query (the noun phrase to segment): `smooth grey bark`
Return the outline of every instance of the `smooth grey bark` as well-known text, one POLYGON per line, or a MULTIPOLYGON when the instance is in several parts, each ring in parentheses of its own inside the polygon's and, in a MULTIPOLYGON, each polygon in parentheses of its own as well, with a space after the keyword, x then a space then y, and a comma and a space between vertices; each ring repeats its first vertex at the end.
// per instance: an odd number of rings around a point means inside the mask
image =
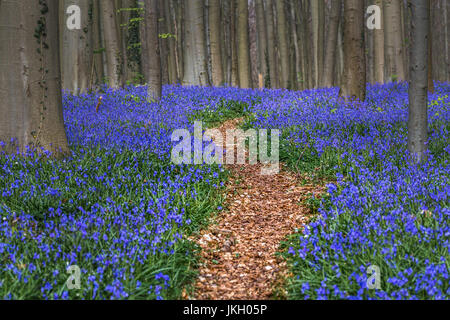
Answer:
POLYGON ((43 148, 59 156, 70 154, 64 125, 62 105, 61 86, 58 8, 59 4, 57 0, 46 0, 48 10, 37 1, 8 0, 0 2, 0 115, 0 140, 7 144, 2 148, 7 152, 25 152, 28 147, 43 148), (43 24, 43 30, 36 39, 35 32, 38 26, 38 20, 43 24))
POLYGON ((325 54, 325 58, 322 78, 323 80, 323 85, 326 87, 332 87, 334 84, 334 76, 336 60, 336 56, 338 35, 338 31, 339 23, 341 12, 341 0, 333 0, 331 3, 331 8, 329 20, 329 29, 327 37, 325 54))
POLYGON ((147 82, 149 78, 149 48, 147 40, 146 42, 147 36, 146 17, 145 5, 144 1, 138 1, 138 7, 142 10, 143 10, 141 14, 142 15, 139 27, 139 31, 141 43, 141 73, 144 79, 144 82, 147 82))
POLYGON ((416 163, 423 162, 426 158, 427 143, 428 135, 427 131, 428 125, 427 105, 428 95, 428 55, 429 25, 429 4, 428 0, 410 0, 409 5, 412 13, 411 20, 411 36, 410 69, 409 96, 408 138, 408 149, 416 163))
MULTIPOLYGON (((380 83, 384 83, 384 67, 385 69, 384 62, 384 23, 382 18, 381 21, 381 29, 377 29, 373 30, 373 34, 374 50, 373 54, 374 56, 374 78, 375 82, 380 83)), ((379 6, 383 13, 383 0, 375 0, 375 4, 379 6)))
POLYGON ((76 95, 80 93, 85 93, 90 87, 90 82, 91 66, 93 62, 93 42, 91 24, 88 13, 91 5, 91 0, 65 0, 60 3, 60 13, 63 19, 61 32, 62 36, 62 67, 61 71, 62 75, 62 88, 76 95), (66 21, 68 17, 66 10, 70 5, 78 5, 81 10, 81 29, 70 30, 66 26, 66 21))
POLYGON ((238 61, 237 35, 237 31, 236 10, 237 12, 236 5, 236 0, 231 0, 230 11, 230 30, 231 64, 231 85, 234 87, 239 87, 238 61))
POLYGON ((297 31, 297 22, 296 24, 297 19, 295 9, 295 5, 294 0, 290 0, 290 9, 291 25, 291 29, 292 39, 294 50, 294 57, 295 73, 293 79, 293 88, 297 89, 297 90, 301 88, 300 76, 302 73, 302 61, 301 54, 299 46, 299 39, 297 31))
POLYGON ((125 84, 133 80, 134 76, 129 59, 127 45, 129 37, 128 26, 131 16, 130 11, 125 9, 134 7, 134 0, 122 0, 118 1, 117 8, 121 9, 119 19, 120 19, 119 30, 121 47, 123 67, 123 76, 125 84))
POLYGON ((387 77, 386 82, 396 79, 403 81, 405 80, 405 72, 403 55, 402 32, 401 27, 402 23, 401 16, 401 5, 400 0, 384 0, 383 7, 383 12, 385 31, 384 35, 385 45, 385 62, 386 72, 385 76, 387 77))
POLYGON ((236 18, 237 26, 237 43, 238 63, 238 67, 239 83, 241 88, 252 88, 251 73, 250 50, 249 45, 249 31, 248 20, 249 12, 248 5, 247 1, 237 0, 237 20, 236 18))
POLYGON ((223 25, 223 41, 224 39, 223 48, 224 52, 223 53, 223 61, 225 76, 225 82, 228 86, 232 84, 232 58, 231 27, 232 23, 231 10, 231 5, 230 1, 223 1, 222 4, 224 22, 223 25))
POLYGON ((273 0, 267 0, 266 3, 267 4, 266 9, 266 22, 267 28, 268 60, 270 80, 270 88, 278 88, 278 81, 276 59, 276 52, 275 47, 276 49, 275 30, 274 23, 273 4, 273 0))
POLYGON ((114 0, 100 0, 101 20, 103 28, 106 56, 106 65, 108 81, 108 85, 112 88, 120 88, 123 84, 123 72, 122 68, 123 62, 117 19, 117 15, 114 0))
POLYGON ((444 32, 444 36, 445 42, 444 40, 445 52, 446 62, 445 64, 446 76, 445 80, 450 81, 450 43, 449 39, 450 35, 450 1, 447 0, 444 4, 444 25, 445 27, 444 32))
POLYGON ((288 42, 287 37, 288 31, 285 10, 284 0, 275 0, 277 15, 277 35, 279 43, 280 63, 281 67, 280 84, 282 88, 290 88, 290 82, 289 84, 290 74, 290 70, 288 42))
POLYGON ((321 79, 323 71, 324 49, 323 47, 324 43, 324 0, 312 0, 311 3, 311 10, 313 30, 314 66, 314 76, 315 86, 317 87, 321 86, 321 79))
POLYGON ((168 39, 167 38, 168 44, 168 63, 169 83, 174 84, 178 82, 178 77, 176 55, 176 41, 174 36, 175 34, 174 21, 172 20, 171 9, 171 0, 164 0, 164 10, 165 18, 167 22, 167 30, 170 35, 168 39))
POLYGON ((314 62, 311 45, 311 25, 309 19, 310 15, 309 14, 309 0, 301 0, 301 25, 300 40, 303 53, 305 68, 303 76, 303 80, 305 84, 305 89, 314 87, 314 81, 313 66, 314 62))
POLYGON ((191 0, 184 3, 185 8, 184 12, 185 24, 186 25, 185 30, 184 63, 184 70, 183 85, 198 85, 202 86, 209 85, 206 58, 206 47, 205 36, 203 4, 203 0, 191 0))
POLYGON ((217 87, 224 85, 224 76, 222 60, 222 46, 220 34, 221 25, 220 21, 221 21, 221 9, 219 0, 210 0, 209 7, 209 29, 210 39, 211 57, 212 79, 212 84, 217 87))
POLYGON ((103 48, 102 44, 101 27, 101 18, 99 4, 99 0, 93 0, 92 5, 92 19, 91 24, 93 43, 93 61, 91 66, 90 81, 89 87, 92 88, 95 84, 99 84, 103 82, 104 78, 103 48))
MULTIPOLYGON (((427 70, 428 76, 428 90, 430 93, 434 93, 433 71, 433 48, 432 50, 433 44, 433 33, 429 31, 428 44, 428 72, 427 70)), ((432 30, 432 25, 433 27, 431 4, 431 0, 428 0, 429 4, 428 3, 429 9, 429 30, 432 30)))
POLYGON ((181 84, 184 77, 184 58, 183 56, 185 39, 184 38, 185 22, 183 16, 185 6, 183 1, 179 0, 173 0, 171 3, 173 14, 174 26, 175 30, 174 30, 176 37, 176 48, 177 52, 176 56, 178 76, 179 81, 181 84))
POLYGON ((148 56, 146 58, 148 62, 148 74, 147 85, 148 83, 147 95, 150 100, 156 101, 160 100, 162 93, 162 75, 161 64, 160 49, 158 21, 158 0, 145 0, 145 27, 146 29, 145 38, 148 48, 147 52, 148 56))
POLYGON ((267 71, 267 60, 266 62, 267 54, 267 36, 266 23, 264 11, 264 0, 255 0, 257 27, 258 56, 258 65, 259 73, 262 75, 263 79, 266 79, 267 71))
MULTIPOLYGON (((169 48, 168 44, 169 38, 164 36, 159 37, 160 62, 161 64, 161 74, 162 84, 169 84, 169 60, 168 62, 169 54, 169 48)), ((169 0, 159 0, 157 7, 158 11, 157 10, 158 35, 167 35, 168 31, 168 27, 164 12, 164 3, 169 0)))

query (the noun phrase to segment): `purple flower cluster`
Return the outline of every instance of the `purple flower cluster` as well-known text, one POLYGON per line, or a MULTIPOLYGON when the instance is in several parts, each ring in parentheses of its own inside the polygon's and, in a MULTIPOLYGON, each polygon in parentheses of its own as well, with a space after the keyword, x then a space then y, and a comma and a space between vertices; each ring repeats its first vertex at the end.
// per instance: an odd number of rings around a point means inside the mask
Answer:
POLYGON ((339 100, 337 89, 324 89, 301 92, 284 92, 282 97, 266 97, 255 109, 256 115, 249 125, 261 128, 283 128, 283 138, 282 147, 285 151, 285 159, 290 162, 316 160, 316 164, 330 170, 338 182, 328 186, 328 193, 322 201, 318 217, 311 222, 301 235, 294 237, 287 255, 292 263, 295 276, 290 285, 291 298, 304 299, 450 299, 450 138, 450 84, 436 84, 436 92, 429 96, 429 154, 427 163, 417 166, 411 164, 407 148, 408 93, 406 84, 393 84, 369 86, 367 101, 363 103, 347 103, 339 100), (371 264, 380 267, 381 288, 371 290, 367 285, 370 275, 366 272, 371 264))
POLYGON ((105 89, 101 104, 96 112, 99 95, 90 94, 75 96, 67 94, 63 95, 64 115, 67 134, 73 155, 68 159, 61 161, 30 154, 0 155, 0 298, 75 299, 157 299, 177 297, 180 287, 193 278, 190 268, 193 250, 185 235, 199 227, 220 204, 215 195, 223 185, 224 171, 220 166, 177 166, 170 163, 171 135, 175 129, 192 128, 190 116, 205 108, 214 109, 222 101, 231 100, 251 104, 257 99, 247 91, 235 89, 185 88, 176 86, 164 88, 164 99, 159 103, 147 103, 145 87, 130 87, 124 90, 105 89), (67 285, 68 266, 77 266, 81 269, 80 290, 70 290, 67 285))

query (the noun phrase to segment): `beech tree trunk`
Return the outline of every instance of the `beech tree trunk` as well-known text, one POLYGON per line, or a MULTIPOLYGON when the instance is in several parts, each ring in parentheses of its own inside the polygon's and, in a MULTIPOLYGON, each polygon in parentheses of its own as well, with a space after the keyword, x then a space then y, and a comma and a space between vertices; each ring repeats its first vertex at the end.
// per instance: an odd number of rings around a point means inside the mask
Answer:
POLYGON ((148 86, 147 93, 149 100, 157 101, 161 98, 162 92, 162 72, 161 68, 160 45, 158 34, 159 34, 158 21, 158 0, 145 0, 145 15, 146 41, 148 45, 148 77, 147 82, 148 86))
POLYGON ((92 28, 93 40, 93 65, 91 65, 90 84, 90 88, 103 82, 104 76, 104 72, 103 65, 104 67, 101 33, 101 27, 100 25, 101 21, 101 17, 99 4, 99 0, 93 0, 92 5, 92 14, 93 16, 91 28, 92 28))
POLYGON ((412 13, 411 22, 411 36, 410 69, 409 96, 408 142, 408 148, 416 163, 424 161, 426 157, 427 143, 428 136, 427 131, 428 126, 427 119, 428 81, 427 77, 428 59, 429 20, 429 4, 428 0, 410 0, 409 4, 412 13))
POLYGON ((92 32, 90 25, 89 16, 86 14, 81 14, 81 29, 70 30, 66 26, 66 21, 68 17, 66 11, 68 7, 75 4, 79 6, 82 12, 88 12, 90 8, 90 0, 65 0, 60 3, 60 13, 62 16, 62 53, 62 67, 61 71, 62 75, 62 88, 76 95, 86 92, 89 88, 93 49, 92 32))
POLYGON ((106 64, 108 83, 111 88, 120 88, 123 84, 123 74, 122 67, 123 61, 119 37, 119 33, 116 14, 115 1, 113 0, 100 0, 100 8, 102 16, 101 19, 103 27, 106 55, 106 64))
POLYGON ((237 0, 237 39, 238 61, 238 71, 240 87, 243 88, 252 88, 251 77, 251 68, 249 44, 249 35, 248 18, 249 14, 248 5, 247 1, 237 0))
POLYGON ((400 0, 384 0, 383 7, 383 11, 385 31, 384 35, 385 41, 385 61, 387 82, 394 80, 405 81, 405 72, 403 56, 402 31, 401 24, 402 24, 401 15, 401 5, 400 0))
POLYGON ((333 0, 331 3, 331 9, 329 21, 329 29, 327 37, 326 45, 324 66, 322 80, 323 78, 323 85, 326 87, 332 87, 334 84, 334 77, 336 61, 336 57, 338 33, 339 22, 341 13, 341 0, 333 0))
POLYGON ((144 10, 142 15, 142 19, 140 22, 139 29, 141 44, 141 73, 144 79, 145 80, 143 81, 148 83, 149 75, 149 47, 147 41, 144 41, 147 39, 147 35, 146 18, 146 10, 144 1, 138 1, 138 4, 139 8, 144 10))
POLYGON ((203 0, 191 0, 184 2, 185 8, 184 13, 186 27, 184 31, 185 36, 184 43, 184 73, 183 84, 188 86, 197 85, 204 86, 209 85, 206 58, 206 49, 205 34, 203 4, 203 0))
POLYGON ((311 45, 311 30, 309 20, 309 0, 301 0, 301 30, 300 35, 301 46, 303 51, 303 55, 305 63, 305 71, 303 75, 303 79, 305 83, 305 88, 312 88, 314 85, 314 81, 313 66, 314 62, 311 52, 312 52, 311 45))
POLYGON ((287 38, 288 32, 285 10, 284 0, 276 0, 277 20, 277 30, 279 43, 279 47, 281 71, 280 84, 282 88, 290 88, 290 82, 289 84, 290 74, 289 51, 287 38))
POLYGON ((363 28, 365 27, 364 22, 364 2, 360 0, 344 0, 344 64, 345 66, 342 87, 341 85, 340 95, 350 100, 360 99, 360 101, 365 101, 366 89, 366 74, 365 45, 363 28))
POLYGON ((299 39, 297 29, 297 17, 296 13, 294 0, 291 0, 290 3, 291 27, 292 39, 293 37, 294 55, 295 70, 294 81, 294 88, 298 90, 298 89, 302 89, 301 75, 303 74, 302 65, 302 55, 299 46, 299 39))
POLYGON ((236 0, 231 0, 230 11, 230 35, 231 57, 231 85, 234 87, 239 87, 238 61, 237 42, 237 37, 236 4, 236 0))
POLYGON ((225 77, 225 83, 228 85, 232 85, 232 54, 233 56, 232 47, 232 30, 231 32, 232 22, 231 9, 232 1, 223 1, 222 3, 223 15, 224 19, 223 30, 223 62, 225 77))
POLYGON ((265 81, 267 74, 267 36, 266 21, 264 11, 264 0, 256 0, 256 14, 257 18, 258 52, 258 64, 259 72, 262 76, 265 81))
POLYGON ((167 30, 170 35, 167 40, 168 44, 168 63, 169 83, 174 84, 178 82, 177 64, 176 57, 176 44, 175 35, 174 20, 172 19, 171 8, 171 0, 163 0, 164 7, 164 11, 165 19, 167 22, 168 29, 167 30))
POLYGON ((162 84, 169 84, 169 65, 168 67, 169 62, 168 57, 169 59, 169 48, 168 43, 170 39, 167 35, 168 33, 168 27, 166 17, 165 19, 164 4, 169 0, 159 0, 157 7, 158 11, 157 12, 158 32, 159 44, 160 55, 161 71, 161 78, 162 84))
POLYGON ((312 0, 311 3, 311 8, 313 31, 314 57, 314 76, 315 86, 318 87, 321 85, 321 79, 323 71, 324 51, 323 52, 324 36, 324 0, 312 0))
MULTIPOLYGON (((432 48, 433 44, 433 33, 429 31, 428 44, 428 61, 427 59, 428 67, 428 89, 430 93, 434 93, 433 71, 433 52, 432 48)), ((432 30, 432 15, 431 4, 431 0, 427 0, 429 1, 428 5, 429 9, 429 30, 432 30)))
MULTIPOLYGON (((374 81, 381 84, 384 83, 384 67, 385 69, 384 60, 384 23, 382 18, 381 21, 381 29, 377 29, 373 30, 374 36, 374 81)), ((379 6, 383 13, 383 0, 376 0, 374 4, 379 6)))
POLYGON ((121 45, 122 46, 123 80, 126 84, 132 82, 135 77, 135 71, 137 70, 137 66, 132 63, 129 58, 128 53, 128 44, 130 36, 129 29, 129 25, 131 17, 131 11, 127 10, 136 6, 135 0, 121 0, 120 3, 121 12, 120 17, 120 25, 119 25, 121 45))
POLYGON ((277 88, 278 86, 277 68, 276 63, 276 54, 275 47, 276 49, 275 34, 274 22, 273 9, 273 4, 272 0, 267 0, 266 3, 267 4, 266 11, 266 19, 268 43, 268 56, 270 80, 270 88, 277 88))
POLYGON ((209 5, 209 16, 210 36, 211 58, 212 80, 212 84, 217 87, 224 85, 224 76, 222 60, 222 54, 221 39, 220 34, 221 24, 218 22, 221 21, 221 9, 219 0, 210 0, 209 5))
POLYGON ((11 1, 0 1, 0 114, 0 140, 6 145, 0 144, 0 148, 7 152, 25 152, 29 146, 43 149, 53 152, 55 156, 66 155, 70 153, 64 125, 61 91, 60 53, 59 38, 59 2, 55 0, 47 0, 45 4, 40 4, 36 1, 9 0, 11 1), (40 24, 42 31, 35 33, 40 24))

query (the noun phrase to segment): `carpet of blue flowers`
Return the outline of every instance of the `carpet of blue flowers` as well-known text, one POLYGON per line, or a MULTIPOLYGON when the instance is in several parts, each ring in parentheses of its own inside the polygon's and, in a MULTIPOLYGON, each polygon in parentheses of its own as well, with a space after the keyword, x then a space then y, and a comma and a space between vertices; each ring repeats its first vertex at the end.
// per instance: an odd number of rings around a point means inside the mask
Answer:
POLYGON ((308 172, 331 183, 325 196, 319 200, 317 214, 303 232, 288 238, 285 255, 292 266, 293 278, 287 282, 291 299, 450 299, 450 138, 450 84, 437 84, 435 93, 429 97, 430 153, 427 162, 418 166, 410 164, 407 151, 407 85, 394 83, 382 86, 369 86, 366 103, 346 103, 338 100, 338 89, 323 89, 300 92, 281 90, 244 90, 229 88, 199 88, 165 87, 163 100, 159 104, 146 102, 144 87, 132 87, 122 90, 105 90, 99 112, 95 110, 99 95, 64 96, 64 115, 72 156, 64 161, 40 156, 0 155, 0 299, 163 299, 180 298, 182 290, 195 280, 197 246, 186 239, 188 235, 207 225, 210 216, 221 207, 223 186, 228 174, 221 166, 175 166, 170 163, 171 135, 174 129, 193 128, 193 119, 201 118, 209 124, 248 112, 246 127, 282 129, 281 157, 294 170, 308 172), (381 271, 381 290, 369 290, 367 268, 371 265, 379 266, 381 271), (81 270, 81 290, 69 290, 67 267, 77 265, 81 270))
POLYGON ((429 96, 429 156, 427 162, 418 166, 410 164, 407 148, 408 89, 407 84, 395 84, 369 87, 366 103, 339 102, 337 89, 328 89, 276 95, 262 100, 248 126, 263 128, 283 128, 282 158, 294 170, 313 173, 317 177, 336 182, 328 184, 328 193, 318 203, 318 214, 301 234, 291 237, 285 245, 294 276, 289 282, 289 294, 292 299, 450 299, 450 291, 450 85, 438 84, 435 93, 429 96), (367 281, 372 274, 366 272, 371 265, 380 267, 380 290, 369 290, 367 281))
POLYGON ((77 97, 66 94, 63 99, 67 135, 73 155, 64 161, 29 154, 26 158, 18 155, 0 155, 0 297, 7 299, 164 299, 181 297, 181 289, 195 278, 195 246, 184 237, 207 224, 209 216, 220 206, 222 199, 220 191, 226 178, 226 172, 220 166, 177 166, 170 163, 171 135, 175 129, 192 128, 192 115, 210 113, 232 101, 243 104, 253 104, 252 96, 236 89, 184 89, 180 87, 165 87, 163 100, 158 104, 146 102, 144 87, 131 87, 124 90, 105 90, 98 113, 96 107, 99 95, 84 95, 77 97), (81 290, 68 290, 67 281, 70 275, 66 271, 69 266, 78 266, 81 270, 81 290))

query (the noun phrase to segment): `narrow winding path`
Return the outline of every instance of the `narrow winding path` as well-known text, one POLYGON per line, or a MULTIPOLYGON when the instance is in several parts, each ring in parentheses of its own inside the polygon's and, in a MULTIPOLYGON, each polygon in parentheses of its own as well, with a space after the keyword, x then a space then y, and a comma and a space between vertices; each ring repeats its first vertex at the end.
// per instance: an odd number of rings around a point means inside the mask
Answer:
MULTIPOLYGON (((312 185, 304 185, 300 186, 299 177, 288 171, 281 165, 279 174, 266 176, 260 174, 261 164, 255 165, 246 164, 226 166, 232 173, 232 178, 227 185, 227 193, 226 206, 208 230, 204 230, 195 240, 202 247, 202 258, 203 262, 200 268, 198 280, 195 286, 195 292, 193 297, 184 296, 188 299, 207 300, 219 300, 223 299, 240 300, 261 300, 275 298, 274 290, 283 288, 283 282, 288 272, 286 264, 281 258, 276 256, 281 242, 297 228, 302 228, 308 219, 308 209, 300 205, 311 193, 318 194, 322 189, 312 185)), ((236 128, 240 119, 225 122, 219 129, 225 134, 226 129, 236 128)), ((284 292, 277 291, 276 296, 283 297, 284 292)), ((235 146, 225 146, 229 148, 235 146)))

